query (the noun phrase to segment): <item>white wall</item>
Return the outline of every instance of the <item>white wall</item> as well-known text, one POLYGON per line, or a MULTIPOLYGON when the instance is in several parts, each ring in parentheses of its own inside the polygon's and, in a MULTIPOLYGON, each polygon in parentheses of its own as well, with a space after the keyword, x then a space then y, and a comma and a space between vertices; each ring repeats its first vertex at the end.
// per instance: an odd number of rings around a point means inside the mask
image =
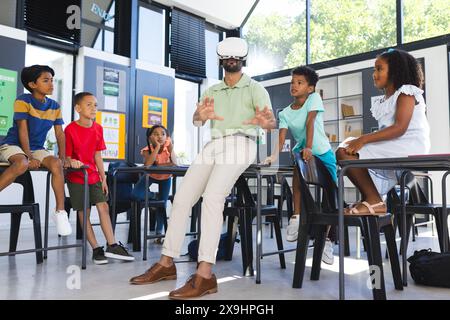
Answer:
MULTIPOLYGON (((449 86, 447 49, 446 44, 434 47, 409 52, 417 58, 424 58, 425 62, 425 79, 427 114, 431 130, 430 134, 431 144, 431 153, 450 153, 450 142, 449 99, 448 90, 449 86)), ((375 58, 369 60, 318 70, 317 71, 320 77, 346 72, 356 71, 361 69, 373 67, 375 58)), ((433 182, 435 186, 434 191, 434 198, 439 202, 441 198, 441 173, 432 173, 433 182)), ((265 87, 279 84, 290 83, 291 76, 264 81, 261 82, 265 87)), ((447 182, 447 198, 450 198, 450 182, 447 182)))

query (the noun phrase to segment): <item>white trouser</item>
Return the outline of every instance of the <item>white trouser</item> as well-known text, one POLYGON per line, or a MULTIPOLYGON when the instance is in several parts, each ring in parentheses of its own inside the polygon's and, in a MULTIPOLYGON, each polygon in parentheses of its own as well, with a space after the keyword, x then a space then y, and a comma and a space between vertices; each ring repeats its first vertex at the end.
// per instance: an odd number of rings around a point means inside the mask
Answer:
POLYGON ((162 254, 167 256, 176 258, 180 256, 181 247, 184 240, 186 227, 191 209, 201 196, 203 197, 201 212, 201 233, 198 257, 198 262, 203 261, 214 264, 216 260, 216 255, 222 229, 225 198, 229 195, 234 184, 239 177, 255 160, 257 147, 256 142, 243 136, 228 136, 220 139, 215 139, 208 143, 198 155, 187 171, 175 195, 168 227, 163 247, 162 254))

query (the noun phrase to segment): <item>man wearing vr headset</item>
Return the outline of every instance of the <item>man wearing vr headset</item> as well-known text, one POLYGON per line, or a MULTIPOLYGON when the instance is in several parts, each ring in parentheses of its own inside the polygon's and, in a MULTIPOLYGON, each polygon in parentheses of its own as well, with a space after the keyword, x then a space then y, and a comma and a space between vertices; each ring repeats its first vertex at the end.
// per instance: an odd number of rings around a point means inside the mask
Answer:
POLYGON ((265 88, 242 72, 247 57, 248 49, 247 43, 243 39, 231 37, 220 42, 217 46, 218 60, 226 72, 223 81, 207 89, 202 96, 193 117, 194 126, 202 126, 210 119, 211 135, 212 139, 197 157, 189 168, 178 189, 174 199, 171 216, 160 260, 142 275, 133 278, 129 281, 134 284, 148 284, 163 280, 176 279, 176 269, 172 259, 179 256, 184 239, 186 226, 192 206, 202 197, 201 234, 198 255, 198 267, 196 273, 192 275, 184 286, 169 293, 169 299, 187 299, 217 292, 217 280, 211 269, 216 260, 216 255, 222 229, 224 203, 237 179, 256 159, 257 147, 256 139, 259 128, 270 130, 276 128, 276 121, 272 111, 269 95, 265 88))

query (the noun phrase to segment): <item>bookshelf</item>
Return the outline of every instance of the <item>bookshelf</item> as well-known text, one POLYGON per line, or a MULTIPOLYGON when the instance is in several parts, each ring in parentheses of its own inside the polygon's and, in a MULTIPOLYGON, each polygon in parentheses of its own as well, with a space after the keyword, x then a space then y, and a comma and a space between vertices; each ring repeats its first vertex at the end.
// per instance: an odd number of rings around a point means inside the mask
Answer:
POLYGON ((324 127, 334 151, 341 142, 350 136, 358 137, 363 134, 363 101, 362 78, 362 72, 353 72, 344 74, 325 77, 321 78, 316 87, 316 91, 321 95, 324 105, 325 110, 324 115, 324 127))

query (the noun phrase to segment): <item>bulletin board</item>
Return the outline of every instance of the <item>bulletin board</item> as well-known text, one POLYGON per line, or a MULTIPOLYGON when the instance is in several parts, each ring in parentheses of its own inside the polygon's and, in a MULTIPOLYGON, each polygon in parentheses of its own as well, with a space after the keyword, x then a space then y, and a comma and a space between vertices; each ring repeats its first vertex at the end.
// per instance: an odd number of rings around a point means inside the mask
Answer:
POLYGON ((162 125, 167 129, 167 117, 168 113, 167 111, 168 105, 168 101, 166 98, 162 98, 151 96, 144 95, 143 98, 142 128, 150 128, 156 124, 162 125))
POLYGON ((96 122, 102 126, 106 149, 102 151, 102 157, 105 159, 110 159, 125 160, 125 140, 126 120, 125 113, 106 111, 98 111, 96 117, 96 122))
POLYGON ((16 97, 17 91, 17 72, 11 70, 0 68, 0 136, 6 136, 8 129, 13 126, 14 103, 16 97))

